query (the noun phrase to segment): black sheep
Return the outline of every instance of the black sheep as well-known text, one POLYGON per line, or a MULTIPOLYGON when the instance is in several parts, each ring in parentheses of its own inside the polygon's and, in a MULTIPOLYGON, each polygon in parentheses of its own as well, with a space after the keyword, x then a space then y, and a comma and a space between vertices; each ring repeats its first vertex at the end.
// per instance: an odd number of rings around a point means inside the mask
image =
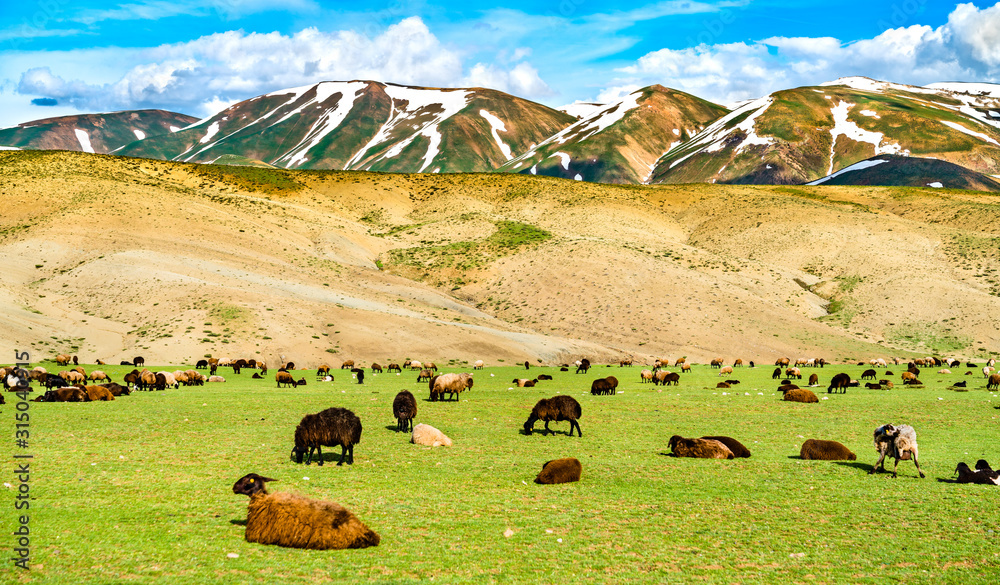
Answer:
POLYGON ((314 450, 317 454, 318 465, 323 466, 321 446, 342 446, 342 455, 337 465, 342 465, 345 461, 349 464, 353 464, 353 446, 361 441, 362 427, 360 419, 352 411, 342 408, 329 408, 319 413, 306 415, 296 428, 294 438, 295 445, 290 456, 298 463, 302 463, 307 451, 306 464, 311 464, 314 450))
POLYGON ((582 473, 582 464, 575 458, 565 458, 546 462, 543 466, 542 470, 535 479, 535 483, 542 484, 559 484, 579 481, 582 473))
POLYGON ((407 390, 403 390, 395 396, 392 407, 394 417, 398 420, 396 432, 405 431, 412 431, 413 425, 413 420, 417 413, 417 405, 416 400, 413 394, 407 390))
POLYGON ((705 436, 701 439, 715 440, 723 444, 730 449, 736 458, 749 458, 751 455, 750 450, 737 440, 727 436, 705 436))
POLYGON ((572 436, 574 427, 582 438, 582 431, 577 419, 581 416, 582 410, 578 401, 570 396, 566 395, 559 395, 549 399, 542 399, 537 402, 523 426, 526 435, 532 434, 534 423, 538 420, 545 421, 545 433, 553 432, 549 429, 549 422, 569 421, 571 425, 569 435, 572 436))
POLYGON ((834 390, 839 390, 843 393, 846 393, 846 390, 850 385, 852 381, 849 374, 843 373, 839 373, 833 377, 828 388, 828 393, 830 393, 834 390))
POLYGON ((357 377, 358 384, 363 384, 365 375, 364 373, 364 369, 360 368, 354 368, 351 370, 357 377))
POLYGON ((957 483, 969 483, 985 485, 996 485, 1000 484, 1000 474, 992 470, 989 465, 985 460, 979 460, 976 465, 976 470, 974 471, 967 466, 964 462, 960 462, 954 472, 958 474, 957 483))

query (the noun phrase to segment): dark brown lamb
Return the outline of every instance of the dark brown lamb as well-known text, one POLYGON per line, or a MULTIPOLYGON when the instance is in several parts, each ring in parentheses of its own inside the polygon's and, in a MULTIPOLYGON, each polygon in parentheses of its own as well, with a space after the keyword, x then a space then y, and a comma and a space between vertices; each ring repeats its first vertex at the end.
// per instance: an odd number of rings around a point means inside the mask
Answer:
POLYGON ((342 465, 345 461, 349 464, 353 464, 353 446, 361 441, 362 427, 360 419, 352 411, 342 408, 330 408, 318 413, 304 416, 295 431, 294 439, 295 445, 290 456, 298 463, 302 463, 305 456, 307 465, 312 462, 314 450, 317 454, 318 465, 323 466, 321 446, 342 446, 342 453, 337 465, 342 465))
POLYGON ((803 444, 800 450, 800 457, 805 460, 849 460, 853 461, 857 459, 856 454, 852 452, 845 446, 839 442, 830 440, 807 439, 803 444))
POLYGON ((582 431, 577 419, 582 415, 582 410, 578 401, 570 396, 566 395, 559 395, 552 398, 539 400, 533 408, 529 417, 522 427, 527 435, 531 435, 536 421, 541 420, 545 422, 545 433, 554 432, 549 429, 549 422, 569 421, 571 425, 569 435, 571 437, 575 428, 582 438, 582 431))
POLYGON ((579 460, 575 458, 564 458, 546 462, 541 471, 535 479, 535 483, 542 484, 559 484, 579 481, 582 473, 582 466, 579 460))

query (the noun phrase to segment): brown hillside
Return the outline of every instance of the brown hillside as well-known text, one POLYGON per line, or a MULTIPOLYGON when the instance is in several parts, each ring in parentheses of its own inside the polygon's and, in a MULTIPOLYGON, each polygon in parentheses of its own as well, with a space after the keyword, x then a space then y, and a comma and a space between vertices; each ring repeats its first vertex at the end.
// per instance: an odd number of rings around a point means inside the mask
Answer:
POLYGON ((273 363, 283 355, 303 365, 393 359, 544 361, 552 364, 585 355, 600 361, 626 354, 705 360, 716 355, 766 363, 779 356, 845 358, 932 353, 973 357, 996 349, 999 286, 992 268, 999 252, 990 218, 994 197, 976 193, 928 189, 714 186, 618 187, 518 175, 394 175, 206 166, 59 152, 0 152, 0 195, 7 204, 0 225, 0 249, 7 261, 0 291, 0 333, 18 347, 32 347, 38 357, 72 350, 84 359, 115 361, 141 354, 151 363, 190 361, 205 355, 259 356, 273 363))

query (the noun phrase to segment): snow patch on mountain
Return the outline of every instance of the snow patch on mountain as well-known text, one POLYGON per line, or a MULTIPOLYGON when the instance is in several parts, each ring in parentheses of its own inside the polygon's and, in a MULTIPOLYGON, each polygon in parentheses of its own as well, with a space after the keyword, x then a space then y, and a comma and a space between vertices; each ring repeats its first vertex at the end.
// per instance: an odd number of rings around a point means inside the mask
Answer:
POLYGON ((580 119, 588 118, 592 116, 608 104, 593 103, 577 101, 574 103, 562 106, 557 109, 580 119))
POLYGON ((887 90, 894 90, 912 93, 935 94, 937 90, 917 86, 913 86, 880 81, 865 77, 857 76, 840 78, 834 81, 824 82, 818 85, 822 87, 839 86, 849 87, 853 89, 878 93, 883 93, 887 90))
POLYGON ((747 103, 711 124, 691 139, 687 148, 688 154, 672 162, 670 168, 674 167, 699 152, 716 152, 722 149, 731 135, 743 131, 747 137, 737 146, 735 154, 738 154, 747 147, 753 145, 768 145, 774 143, 774 137, 759 137, 754 131, 756 118, 763 114, 773 102, 773 97, 767 96, 747 103), (728 126, 732 121, 749 113, 747 117, 740 123, 732 127, 728 126))
POLYGON ((857 171, 873 167, 889 161, 884 159, 868 159, 870 160, 861 161, 820 179, 805 184, 808 185, 813 186, 822 184, 834 178, 846 173, 857 171))
POLYGON ((930 84, 924 87, 958 93, 966 93, 996 98, 1000 98, 1000 85, 988 83, 964 82, 938 82, 930 84))
POLYGON ((138 140, 144 140, 146 136, 144 132, 140 130, 136 129, 132 129, 134 134, 138 140))
POLYGON ((308 105, 314 103, 318 105, 323 103, 333 95, 340 93, 341 97, 333 107, 328 109, 316 121, 301 141, 296 146, 274 161, 288 160, 284 167, 289 168, 300 165, 308 161, 307 155, 309 151, 316 146, 330 133, 339 127, 351 110, 358 98, 367 87, 367 83, 356 82, 344 84, 324 83, 318 85, 316 89, 316 97, 297 109, 300 110, 308 105))
POLYGON ((568 171, 569 169, 569 165, 571 158, 569 154, 562 152, 556 152, 547 158, 559 157, 561 162, 561 166, 568 171))
POLYGON ((484 118, 491 124, 491 132, 495 142, 505 157, 509 162, 512 158, 511 148, 507 144, 503 142, 499 135, 499 132, 507 132, 504 122, 494 115, 483 108, 479 113, 484 118))
POLYGON ((991 143, 997 146, 1000 146, 1000 142, 987 135, 969 129, 955 122, 941 120, 941 123, 951 128, 966 134, 991 143))
POLYGON ((203 144, 207 143, 218 133, 220 126, 220 122, 217 120, 211 124, 207 131, 205 135, 199 139, 199 142, 203 144))
POLYGON ((80 144, 83 152, 91 153, 95 153, 90 141, 88 133, 86 131, 79 129, 74 129, 74 132, 78 141, 80 144))
POLYGON ((848 113, 855 104, 844 101, 840 101, 837 106, 831 108, 835 124, 831 131, 832 139, 830 153, 830 163, 828 171, 828 175, 833 173, 836 142, 840 136, 845 136, 850 139, 859 142, 871 143, 875 149, 875 155, 888 154, 900 154, 904 151, 898 143, 886 143, 885 147, 882 144, 884 136, 882 133, 870 131, 861 128, 854 122, 848 120, 848 113))
POLYGON ((171 133, 175 133, 181 130, 179 127, 171 125, 170 127, 169 125, 169 129, 171 133))

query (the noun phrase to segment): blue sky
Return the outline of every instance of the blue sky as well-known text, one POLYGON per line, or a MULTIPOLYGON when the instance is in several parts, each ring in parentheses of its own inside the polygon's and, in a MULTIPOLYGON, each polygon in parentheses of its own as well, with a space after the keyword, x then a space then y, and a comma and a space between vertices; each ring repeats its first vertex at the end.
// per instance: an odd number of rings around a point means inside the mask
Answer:
POLYGON ((488 86, 554 106, 577 101, 610 101, 637 87, 658 83, 726 104, 763 95, 779 89, 814 84, 849 75, 862 75, 904 83, 923 84, 939 81, 1000 81, 1000 2, 956 3, 934 0, 717 0, 620 3, 591 0, 508 1, 500 5, 479 0, 348 2, 248 0, 135 0, 120 3, 79 0, 39 0, 6 4, 0 16, 0 126, 71 113, 157 107, 204 117, 234 102, 277 89, 320 81, 362 78, 406 84, 453 87, 488 86))

